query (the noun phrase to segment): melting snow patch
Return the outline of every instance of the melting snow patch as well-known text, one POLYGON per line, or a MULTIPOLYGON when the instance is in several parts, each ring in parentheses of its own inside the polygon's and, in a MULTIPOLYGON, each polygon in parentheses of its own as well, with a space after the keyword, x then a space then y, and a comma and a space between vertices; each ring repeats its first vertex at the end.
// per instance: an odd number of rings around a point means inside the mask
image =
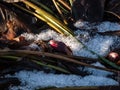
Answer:
MULTIPOLYGON (((106 77, 106 76, 114 74, 111 72, 107 72, 109 71, 100 70, 91 68, 87 68, 86 66, 85 71, 87 71, 93 75, 96 76, 102 76, 106 77)), ((101 67, 105 67, 103 65, 98 62, 94 63, 92 65, 101 67)))
POLYGON ((90 75, 91 76, 87 76, 83 78, 81 76, 73 75, 66 75, 62 74, 58 75, 54 74, 47 74, 41 71, 42 72, 35 71, 31 72, 33 71, 20 71, 20 72, 15 74, 15 77, 18 77, 21 82, 22 82, 21 85, 16 87, 16 86, 10 88, 10 90, 34 90, 35 88, 42 87, 42 88, 45 87, 60 87, 75 86, 99 86, 114 85, 118 85, 118 82, 115 81, 109 78, 103 77, 101 75, 101 77, 90 75))
POLYGON ((120 30, 120 24, 116 23, 106 22, 105 22, 101 23, 101 24, 97 26, 99 32, 111 31, 115 31, 120 30))
MULTIPOLYGON (((103 36, 97 35, 93 37, 88 41, 83 43, 89 48, 87 49, 89 49, 97 53, 102 56, 105 56, 109 51, 111 46, 113 45, 114 37, 107 36, 103 36)), ((74 55, 87 57, 96 58, 97 58, 97 57, 87 50, 83 49, 85 48, 81 49, 77 48, 78 49, 74 50, 73 49, 74 55)))
POLYGON ((118 23, 114 23, 106 21, 107 22, 103 22, 97 25, 93 24, 88 23, 90 22, 85 22, 78 20, 80 21, 78 21, 73 25, 76 27, 80 29, 93 29, 97 28, 99 32, 112 31, 120 30, 120 24, 118 23))
MULTIPOLYGON (((84 49, 82 44, 77 42, 75 39, 75 38, 70 37, 66 37, 59 34, 52 30, 45 30, 43 34, 43 32, 39 34, 31 36, 31 33, 30 35, 25 33, 25 34, 22 35, 24 36, 28 39, 35 40, 46 40, 53 39, 64 42, 66 45, 70 47, 73 52, 74 55, 79 56, 91 57, 96 58, 96 56, 92 54, 88 51, 85 49, 84 49)), ((104 55, 107 53, 108 53, 110 47, 113 43, 114 37, 104 36, 97 35, 92 38, 90 38, 87 42, 83 42, 88 48, 99 54, 103 56, 104 55)))

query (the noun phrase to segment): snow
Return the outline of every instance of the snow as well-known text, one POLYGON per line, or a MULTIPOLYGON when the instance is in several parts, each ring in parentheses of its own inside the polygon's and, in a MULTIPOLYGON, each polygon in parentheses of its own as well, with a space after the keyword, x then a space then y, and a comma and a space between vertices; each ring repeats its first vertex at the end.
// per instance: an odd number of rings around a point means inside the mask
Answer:
POLYGON ((55 31, 48 29, 46 30, 45 30, 38 34, 31 36, 31 35, 30 33, 30 37, 28 33, 25 33, 21 35, 27 38, 25 39, 28 40, 35 40, 33 41, 42 40, 48 40, 53 39, 58 41, 62 41, 63 42, 72 49, 73 52, 78 50, 79 49, 80 49, 84 46, 82 45, 75 40, 75 39, 70 37, 66 37, 55 32, 55 31), (73 45, 73 43, 74 43, 74 44, 73 45))
MULTIPOLYGON (((95 76, 100 76, 107 77, 108 75, 112 75, 114 73, 111 72, 100 70, 86 67, 85 70, 86 70, 90 73, 95 76)), ((98 62, 94 63, 92 65, 96 66, 105 67, 103 65, 98 62)))
POLYGON ((97 26, 98 30, 99 28, 99 32, 111 31, 115 31, 116 29, 116 31, 119 30, 120 30, 120 24, 116 23, 106 22, 104 22, 97 26))
MULTIPOLYGON (((119 37, 111 36, 104 36, 96 34, 92 36, 86 31, 82 31, 78 29, 78 30, 75 31, 76 37, 79 40, 84 44, 91 50, 97 53, 102 56, 108 55, 107 54, 110 50, 111 46, 113 46, 115 41, 119 41, 119 37)), ((25 32, 22 36, 26 37, 27 40, 36 40, 34 41, 40 40, 44 40, 55 39, 55 40, 64 42, 66 45, 70 47, 73 52, 74 55, 78 56, 82 56, 94 58, 96 58, 98 57, 92 54, 88 51, 83 48, 83 45, 78 42, 72 37, 66 37, 55 32, 55 31, 48 29, 46 30, 44 30, 40 33, 35 35, 26 33, 25 32)), ((97 26, 96 26, 99 32, 102 32, 106 30, 120 30, 120 25, 116 23, 104 22, 102 23, 97 26), (103 27, 103 31, 102 29, 103 27)), ((115 46, 119 46, 118 44, 115 46)))
POLYGON ((60 75, 50 73, 50 74, 45 73, 41 71, 42 72, 34 71, 20 71, 20 72, 15 74, 15 77, 18 77, 21 82, 22 82, 20 86, 15 86, 10 89, 11 90, 34 90, 35 88, 54 87, 66 87, 70 86, 68 87, 73 86, 99 86, 114 85, 118 85, 118 82, 113 80, 112 79, 101 76, 97 77, 99 76, 88 75, 90 76, 83 77, 75 75, 70 75, 58 74, 60 75))
MULTIPOLYGON (((86 67, 85 70, 92 74, 89 75, 84 77, 83 77, 76 75, 70 75, 58 74, 60 75, 49 73, 45 73, 42 71, 21 71, 17 73, 14 74, 16 75, 9 76, 9 75, 6 77, 18 77, 21 82, 22 82, 21 85, 16 87, 16 86, 10 88, 10 90, 33 90, 38 87, 44 87, 53 86, 57 87, 76 86, 101 86, 112 85, 116 85, 120 84, 116 81, 112 79, 107 77, 108 75, 112 75, 113 73, 106 71, 98 70, 86 67)), ((88 29, 93 28, 98 28, 96 29, 100 32, 103 32, 109 30, 113 31, 116 30, 120 30, 120 26, 118 23, 104 22, 95 26, 90 26, 89 23, 85 22, 83 23, 79 21, 74 25, 79 29, 75 32, 77 38, 91 50, 102 56, 106 56, 111 49, 110 50, 111 46, 113 48, 114 44, 117 46, 119 46, 119 42, 118 44, 120 38, 119 37, 111 36, 104 36, 96 34, 95 33, 92 37, 87 31, 80 30, 86 28, 88 29)), ((47 29, 38 34, 34 35, 35 34, 30 34, 26 33, 22 34, 26 39, 27 40, 35 40, 33 41, 42 40, 46 40, 53 39, 64 42, 66 45, 70 47, 73 52, 74 55, 79 56, 83 56, 88 57, 97 58, 96 56, 92 54, 84 48, 82 44, 77 42, 74 38, 68 37, 66 37, 55 32, 55 31, 48 29, 47 29)), ((94 65, 104 67, 101 64, 97 62, 97 63, 92 64, 94 65)), ((33 45, 34 47, 36 46, 34 45, 33 45)))
POLYGON ((78 21, 73 25, 76 27, 80 29, 93 29, 97 28, 99 32, 111 31, 120 30, 120 26, 119 23, 114 23, 107 21, 97 24, 95 26, 94 22, 92 26, 89 22, 85 22, 78 20, 80 21, 78 21))

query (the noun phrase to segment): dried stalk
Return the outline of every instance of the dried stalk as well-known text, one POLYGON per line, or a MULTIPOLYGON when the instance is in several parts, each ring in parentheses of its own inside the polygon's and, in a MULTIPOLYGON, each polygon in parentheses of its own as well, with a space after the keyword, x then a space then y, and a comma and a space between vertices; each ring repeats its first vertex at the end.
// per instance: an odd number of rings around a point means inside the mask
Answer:
POLYGON ((64 23, 67 25, 68 24, 62 12, 58 6, 55 0, 52 0, 58 12, 62 18, 64 23))
MULTIPOLYGON (((0 49, 0 53, 8 53, 6 54, 10 53, 17 54, 18 52, 18 54, 22 53, 23 55, 23 53, 28 55, 32 54, 30 55, 40 55, 50 57, 57 58, 57 59, 66 61, 74 63, 79 65, 86 66, 92 68, 103 70, 112 72, 116 73, 120 72, 119 71, 112 69, 105 68, 91 65, 78 61, 77 60, 66 57, 58 55, 53 54, 51 53, 41 52, 35 51, 21 50, 7 50, 1 51, 0 49)), ((118 68, 119 70, 120 68, 120 67, 118 68)))
POLYGON ((120 21, 120 16, 115 13, 111 11, 104 11, 111 14, 118 18, 120 21))
POLYGON ((38 64, 39 65, 44 66, 49 68, 53 68, 54 69, 65 73, 70 74, 70 72, 64 69, 57 66, 55 66, 48 64, 41 63, 40 61, 32 60, 34 62, 38 64))
POLYGON ((72 5, 74 0, 69 0, 71 7, 72 5))
MULTIPOLYGON (((30 61, 34 62, 39 65, 42 66, 43 66, 57 70, 64 73, 70 74, 70 72, 60 67, 49 64, 44 63, 39 60, 39 59, 34 57, 30 57, 26 56, 27 59, 28 57, 30 61)), ((17 62, 17 61, 21 61, 23 59, 23 55, 22 54, 20 58, 20 54, 19 52, 19 57, 17 56, 4 55, 0 56, 0 58, 7 59, 9 62, 9 59, 13 61, 13 60, 17 62)))
POLYGON ((59 2, 69 10, 71 11, 71 7, 63 0, 58 0, 58 2, 59 2))
POLYGON ((111 31, 101 32, 97 32, 98 34, 103 35, 108 35, 112 36, 110 35, 115 36, 120 36, 120 30, 116 30, 118 31, 111 31))
POLYGON ((74 36, 74 33, 65 25, 60 21, 54 17, 50 14, 43 10, 39 7, 32 3, 28 1, 24 1, 22 2, 35 10, 34 14, 35 13, 38 15, 36 16, 42 18, 42 20, 46 22, 47 24, 48 22, 48 26, 49 25, 53 28, 59 32, 62 32, 62 34, 67 35, 74 36))
POLYGON ((41 7, 45 10, 53 15, 58 18, 58 16, 49 8, 43 4, 35 0, 29 0, 31 1, 37 5, 41 7))
POLYGON ((101 61, 98 59, 90 58, 79 56, 68 55, 70 56, 66 55, 57 54, 59 55, 70 58, 77 60, 83 61, 87 62, 86 61, 96 62, 97 61, 101 61))

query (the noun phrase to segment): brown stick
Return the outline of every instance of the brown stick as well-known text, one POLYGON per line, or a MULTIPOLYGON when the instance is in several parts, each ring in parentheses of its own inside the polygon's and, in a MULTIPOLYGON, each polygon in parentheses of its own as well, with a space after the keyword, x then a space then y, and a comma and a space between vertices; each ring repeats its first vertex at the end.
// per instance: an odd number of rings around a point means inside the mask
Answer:
POLYGON ((120 36, 120 30, 116 30, 118 31, 110 31, 102 32, 98 32, 98 34, 103 35, 109 35, 116 36, 120 36))
POLYGON ((3 50, 5 51, 1 50, 0 49, 0 53, 13 53, 17 54, 18 53, 22 53, 23 54, 24 53, 25 54, 38 55, 46 56, 60 59, 61 60, 62 60, 75 63, 76 64, 86 66, 92 68, 103 70, 112 72, 116 73, 120 72, 117 70, 106 68, 96 66, 87 64, 82 62, 78 61, 77 60, 66 57, 54 54, 50 53, 42 52, 35 51, 23 50, 3 50))
POLYGON ((65 57, 76 59, 79 60, 92 61, 100 61, 98 59, 90 58, 79 56, 67 55, 65 55, 57 54, 65 57))
POLYGON ((66 4, 65 0, 58 0, 58 2, 59 2, 69 10, 71 10, 71 7, 70 6, 66 4))

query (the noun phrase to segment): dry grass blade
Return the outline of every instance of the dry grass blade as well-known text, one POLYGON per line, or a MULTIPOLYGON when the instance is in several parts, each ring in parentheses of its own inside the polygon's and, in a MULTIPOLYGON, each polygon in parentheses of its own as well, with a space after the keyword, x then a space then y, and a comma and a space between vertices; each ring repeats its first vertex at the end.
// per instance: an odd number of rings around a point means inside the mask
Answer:
POLYGON ((41 7, 45 10, 53 15, 58 18, 58 16, 49 8, 40 2, 39 2, 35 0, 29 0, 31 1, 37 5, 41 7))
MULTIPOLYGON (((28 57, 27 55, 26 59, 27 58, 31 61, 41 66, 43 66, 54 69, 55 70, 65 73, 70 74, 70 72, 69 71, 65 69, 51 64, 47 64, 42 62, 38 59, 36 57, 32 58, 34 57, 28 57)), ((19 53, 19 57, 14 55, 4 55, 0 56, 0 59, 5 59, 9 61, 7 62, 12 61, 17 62, 18 61, 22 61, 24 57, 23 56, 21 53, 21 57, 19 53)))
POLYGON ((69 1, 72 7, 73 1, 74 0, 69 0, 69 1))
POLYGON ((53 24, 47 20, 43 17, 39 15, 34 12, 28 10, 16 4, 14 4, 15 6, 31 14, 35 16, 39 19, 45 22, 50 26, 52 27, 58 32, 62 34, 65 34, 60 30, 59 29, 57 26, 53 26, 55 25, 53 24))
POLYGON ((67 15, 68 15, 70 11, 63 7, 65 6, 62 5, 58 2, 56 2, 57 4, 60 8, 63 13, 64 15, 65 13, 64 18, 66 14, 67 15))
POLYGON ((103 35, 116 36, 120 36, 120 30, 112 31, 108 30, 110 31, 102 32, 97 32, 98 34, 103 35))
POLYGON ((120 16, 115 13, 111 11, 104 11, 111 14, 118 18, 120 21, 120 16))
POLYGON ((17 61, 16 60, 20 58, 16 56, 5 55, 4 55, 0 56, 0 58, 8 59, 7 58, 17 61))
POLYGON ((67 56, 69 55, 60 55, 62 56, 69 57, 67 58, 72 58, 78 60, 86 61, 90 61, 95 62, 100 60, 97 59, 90 58, 79 56, 75 56, 71 55, 67 56))
POLYGON ((47 65, 43 63, 39 62, 41 61, 31 60, 34 62, 42 66, 43 66, 57 70, 64 73, 70 74, 70 72, 64 69, 57 66, 55 66, 48 64, 47 65))
POLYGON ((65 25, 60 21, 54 17, 50 14, 43 10, 39 7, 32 3, 28 1, 23 1, 23 3, 34 9, 36 14, 38 15, 36 16, 42 17, 42 18, 47 24, 48 22, 48 26, 49 25, 53 28, 59 32, 62 32, 62 34, 67 35, 74 36, 74 33, 65 25))
POLYGON ((71 7, 63 0, 58 0, 58 2, 59 2, 69 10, 71 11, 71 7))
POLYGON ((5 16, 3 11, 1 7, 0 9, 0 13, 1 15, 3 20, 5 20, 5 16))
MULTIPOLYGON (((114 63, 110 61, 104 57, 101 56, 94 51, 90 49, 85 45, 81 42, 79 41, 77 42, 81 43, 84 47, 84 48, 92 54, 97 56, 99 60, 102 60, 100 61, 104 62, 114 68, 118 70, 120 70, 120 66, 119 66, 114 63)), ((77 39, 76 38, 76 40, 77 40, 77 39)))
POLYGON ((120 5, 120 1, 119 3, 117 3, 113 6, 115 7, 111 7, 110 10, 112 10, 118 6, 120 5))
POLYGON ((62 13, 62 12, 58 6, 55 0, 52 0, 57 10, 61 16, 61 18, 62 18, 64 23, 67 25, 68 24, 63 14, 62 13))
POLYGON ((28 54, 35 55, 41 55, 49 57, 57 58, 57 59, 66 61, 74 63, 80 65, 86 66, 92 68, 103 70, 117 73, 119 72, 117 70, 105 68, 91 65, 78 61, 77 60, 66 57, 58 55, 53 54, 51 53, 41 52, 35 51, 21 50, 3 50, 5 51, 0 51, 0 53, 11 53, 20 54, 20 53, 24 54, 22 53, 26 54, 30 55, 28 54))

